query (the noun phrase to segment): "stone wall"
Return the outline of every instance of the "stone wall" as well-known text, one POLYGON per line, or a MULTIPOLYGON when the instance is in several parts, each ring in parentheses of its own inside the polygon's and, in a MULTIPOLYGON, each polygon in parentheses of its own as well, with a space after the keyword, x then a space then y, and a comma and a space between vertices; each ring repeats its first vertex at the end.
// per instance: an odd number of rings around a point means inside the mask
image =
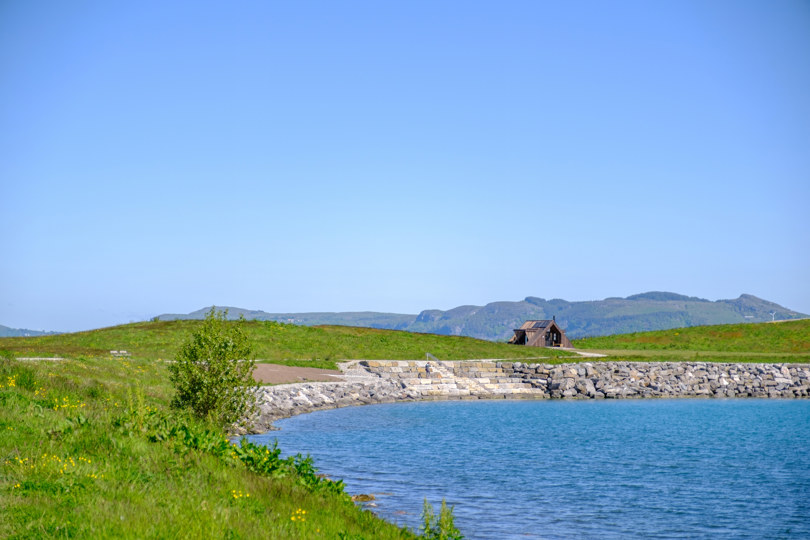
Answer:
POLYGON ((364 404, 404 401, 450 399, 540 399, 555 398, 578 399, 718 397, 805 398, 810 396, 810 366, 791 364, 728 364, 693 362, 673 363, 602 362, 554 365, 488 361, 361 361, 341 365, 346 380, 342 382, 304 383, 264 387, 259 390, 259 415, 254 421, 254 429, 258 431, 272 429, 272 422, 278 419, 317 410, 364 404))

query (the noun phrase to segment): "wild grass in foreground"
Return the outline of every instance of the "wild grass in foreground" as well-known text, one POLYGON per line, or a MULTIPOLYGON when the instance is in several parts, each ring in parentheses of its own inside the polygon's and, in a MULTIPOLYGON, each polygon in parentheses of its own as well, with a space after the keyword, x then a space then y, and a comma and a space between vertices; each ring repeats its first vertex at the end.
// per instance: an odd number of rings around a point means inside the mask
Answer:
POLYGON ((217 428, 168 409, 171 390, 164 364, 138 359, 80 358, 55 362, 28 362, 0 359, 0 532, 2 538, 134 538, 159 537, 274 538, 413 538, 414 534, 382 521, 353 505, 340 484, 319 477, 308 458, 281 459, 277 450, 245 444, 234 446, 217 428))

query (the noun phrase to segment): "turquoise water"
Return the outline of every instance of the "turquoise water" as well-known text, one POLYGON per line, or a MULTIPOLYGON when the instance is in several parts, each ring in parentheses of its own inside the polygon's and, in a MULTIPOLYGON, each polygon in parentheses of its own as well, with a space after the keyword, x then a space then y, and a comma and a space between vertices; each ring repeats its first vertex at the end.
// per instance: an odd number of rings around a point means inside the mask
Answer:
POLYGON ((378 493, 373 511, 392 522, 418 528, 423 498, 437 505, 443 497, 455 506, 456 524, 467 538, 755 538, 810 538, 810 400, 740 400, 508 401, 440 402, 378 405, 317 412, 277 422, 282 430, 252 437, 252 441, 272 444, 277 438, 284 453, 310 453, 321 472, 344 480, 350 493, 378 493))

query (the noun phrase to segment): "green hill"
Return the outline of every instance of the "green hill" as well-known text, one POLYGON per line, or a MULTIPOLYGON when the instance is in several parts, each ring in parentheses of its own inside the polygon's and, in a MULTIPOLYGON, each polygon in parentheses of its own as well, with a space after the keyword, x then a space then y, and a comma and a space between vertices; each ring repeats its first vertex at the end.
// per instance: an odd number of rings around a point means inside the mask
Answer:
MULTIPOLYGON (((301 326, 270 321, 246 321, 245 330, 255 344, 257 358, 261 361, 292 363, 311 362, 316 359, 333 367, 333 361, 348 359, 423 359, 428 352, 442 360, 493 358, 510 358, 514 359, 567 354, 563 351, 518 347, 466 337, 413 333, 401 331, 339 326, 301 326)), ((172 358, 188 335, 201 323, 197 320, 179 320, 135 323, 83 332, 24 338, 0 338, 0 348, 16 356, 33 357, 45 356, 88 357, 108 356, 111 350, 126 350, 135 357, 149 360, 172 358)))
POLYGON ((780 353, 805 355, 810 353, 810 319, 769 323, 720 325, 694 327, 580 339, 573 342, 576 348, 618 351, 632 350, 639 351, 698 351, 732 353, 754 353, 769 354, 780 353))
MULTIPOLYGON (((259 361, 316 367, 334 368, 336 361, 348 359, 423 359, 428 352, 442 360, 480 359, 485 358, 525 359, 547 356, 565 356, 569 353, 555 349, 526 348, 460 336, 449 336, 347 326, 303 326, 266 321, 246 321, 245 329, 255 344, 256 356, 259 361)), ((696 353, 720 361, 802 361, 810 360, 810 319, 782 322, 702 326, 579 339, 572 342, 576 348, 608 352, 612 358, 638 356, 668 360, 687 359, 696 353)), ((180 345, 199 323, 197 319, 135 323, 83 332, 32 337, 0 338, 0 350, 18 357, 107 357, 111 350, 126 350, 135 358, 151 361, 173 358, 180 345)))

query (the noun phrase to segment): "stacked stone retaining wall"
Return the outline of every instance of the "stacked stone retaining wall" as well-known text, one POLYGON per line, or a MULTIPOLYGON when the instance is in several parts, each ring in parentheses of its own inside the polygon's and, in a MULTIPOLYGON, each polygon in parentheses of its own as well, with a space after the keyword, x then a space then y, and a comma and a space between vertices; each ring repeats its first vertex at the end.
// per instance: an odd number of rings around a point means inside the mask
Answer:
POLYGON ((546 399, 550 398, 587 399, 717 397, 807 398, 810 394, 810 366, 791 364, 729 364, 694 362, 673 363, 599 362, 555 365, 492 361, 359 361, 342 366, 346 380, 342 382, 303 383, 266 387, 259 389, 259 416, 253 420, 256 431, 271 429, 273 420, 318 410, 363 404, 446 399, 546 399))

